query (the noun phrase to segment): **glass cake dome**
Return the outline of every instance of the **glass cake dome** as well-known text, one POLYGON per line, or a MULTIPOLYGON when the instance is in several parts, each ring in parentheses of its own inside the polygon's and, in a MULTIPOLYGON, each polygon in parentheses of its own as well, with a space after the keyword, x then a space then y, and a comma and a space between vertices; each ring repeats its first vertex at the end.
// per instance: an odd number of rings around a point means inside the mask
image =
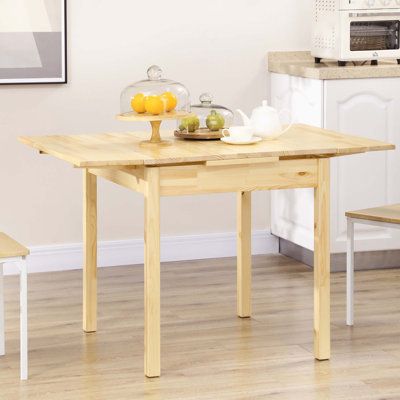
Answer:
POLYGON ((153 65, 147 69, 148 79, 137 82, 125 88, 121 94, 121 113, 126 114, 128 113, 140 116, 157 116, 164 117, 172 116, 180 112, 190 112, 190 96, 188 91, 185 86, 175 81, 162 78, 162 71, 159 66, 153 65))
POLYGON ((201 104, 191 105, 191 116, 185 118, 178 122, 178 130, 182 133, 214 133, 216 134, 221 133, 222 129, 231 127, 234 117, 233 111, 221 105, 213 104, 213 96, 209 93, 203 93, 199 98, 201 104))

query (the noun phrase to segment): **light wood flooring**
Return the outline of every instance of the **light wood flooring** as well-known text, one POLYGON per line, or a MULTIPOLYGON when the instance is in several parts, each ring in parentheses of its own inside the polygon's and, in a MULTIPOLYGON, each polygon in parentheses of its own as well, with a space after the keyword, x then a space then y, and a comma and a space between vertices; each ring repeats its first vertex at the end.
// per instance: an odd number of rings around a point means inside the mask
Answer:
POLYGON ((35 274, 29 275, 30 381, 19 382, 18 325, 18 277, 6 277, 6 356, 0 358, 0 400, 30 399, 39 400, 92 400, 248 399, 400 399, 400 270, 356 271, 356 327, 345 327, 345 276, 341 273, 332 274, 332 359, 324 362, 314 361, 312 353, 312 273, 306 266, 279 255, 253 257, 253 319, 236 318, 235 259, 224 259, 162 264, 162 378, 148 379, 143 376, 143 270, 140 266, 99 269, 99 310, 98 333, 85 335, 81 329, 81 271, 35 274))

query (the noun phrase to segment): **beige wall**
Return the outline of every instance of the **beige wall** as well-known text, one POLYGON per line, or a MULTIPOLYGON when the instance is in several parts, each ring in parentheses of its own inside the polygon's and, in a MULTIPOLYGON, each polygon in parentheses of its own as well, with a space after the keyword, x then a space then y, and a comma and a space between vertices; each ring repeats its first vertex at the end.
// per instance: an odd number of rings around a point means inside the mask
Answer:
MULTIPOLYGON (((183 82, 190 89, 194 102, 204 90, 214 93, 216 101, 235 109, 239 107, 248 111, 265 97, 267 92, 266 53, 271 50, 305 49, 309 47, 311 0, 220 0, 186 1, 180 0, 143 2, 128 0, 69 0, 69 85, 0 86, 0 229, 8 232, 29 245, 81 242, 81 171, 47 156, 40 156, 17 142, 17 136, 57 133, 84 133, 108 131, 124 131, 140 127, 115 121, 113 117, 119 109, 119 93, 128 83, 144 78, 147 67, 153 63, 162 66, 167 77, 183 82)), ((233 194, 162 199, 162 235, 170 235, 233 231, 235 227, 235 203, 233 194)), ((143 200, 140 196, 102 181, 99 188, 100 239, 107 240, 141 237, 143 200)), ((259 193, 254 196, 254 227, 261 230, 269 225, 267 193, 259 193)))

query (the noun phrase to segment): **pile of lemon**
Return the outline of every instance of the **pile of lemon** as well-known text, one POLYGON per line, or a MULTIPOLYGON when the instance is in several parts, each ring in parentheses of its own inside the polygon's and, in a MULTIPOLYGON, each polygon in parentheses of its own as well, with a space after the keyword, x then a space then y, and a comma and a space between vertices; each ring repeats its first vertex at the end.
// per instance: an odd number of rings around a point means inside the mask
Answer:
POLYGON ((165 112, 171 112, 176 108, 177 104, 177 97, 171 92, 165 92, 160 95, 150 95, 146 96, 142 93, 137 93, 131 100, 131 106, 134 111, 140 114, 144 113, 148 113, 153 115, 157 115, 161 114, 165 112))

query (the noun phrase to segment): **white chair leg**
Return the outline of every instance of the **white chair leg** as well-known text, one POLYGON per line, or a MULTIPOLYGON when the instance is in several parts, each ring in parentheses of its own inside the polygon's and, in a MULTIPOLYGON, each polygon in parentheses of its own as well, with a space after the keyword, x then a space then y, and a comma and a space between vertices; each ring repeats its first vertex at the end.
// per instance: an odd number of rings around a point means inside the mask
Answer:
POLYGON ((22 381, 28 379, 28 330, 27 323, 28 325, 27 316, 27 267, 25 259, 19 263, 20 269, 20 376, 22 381))
POLYGON ((5 325, 4 306, 4 292, 3 271, 3 265, 4 264, 0 263, 0 356, 4 355, 5 353, 5 325))
POLYGON ((354 325, 354 222, 348 218, 347 221, 347 255, 346 270, 347 268, 346 277, 346 282, 347 302, 346 323, 349 327, 354 325))

